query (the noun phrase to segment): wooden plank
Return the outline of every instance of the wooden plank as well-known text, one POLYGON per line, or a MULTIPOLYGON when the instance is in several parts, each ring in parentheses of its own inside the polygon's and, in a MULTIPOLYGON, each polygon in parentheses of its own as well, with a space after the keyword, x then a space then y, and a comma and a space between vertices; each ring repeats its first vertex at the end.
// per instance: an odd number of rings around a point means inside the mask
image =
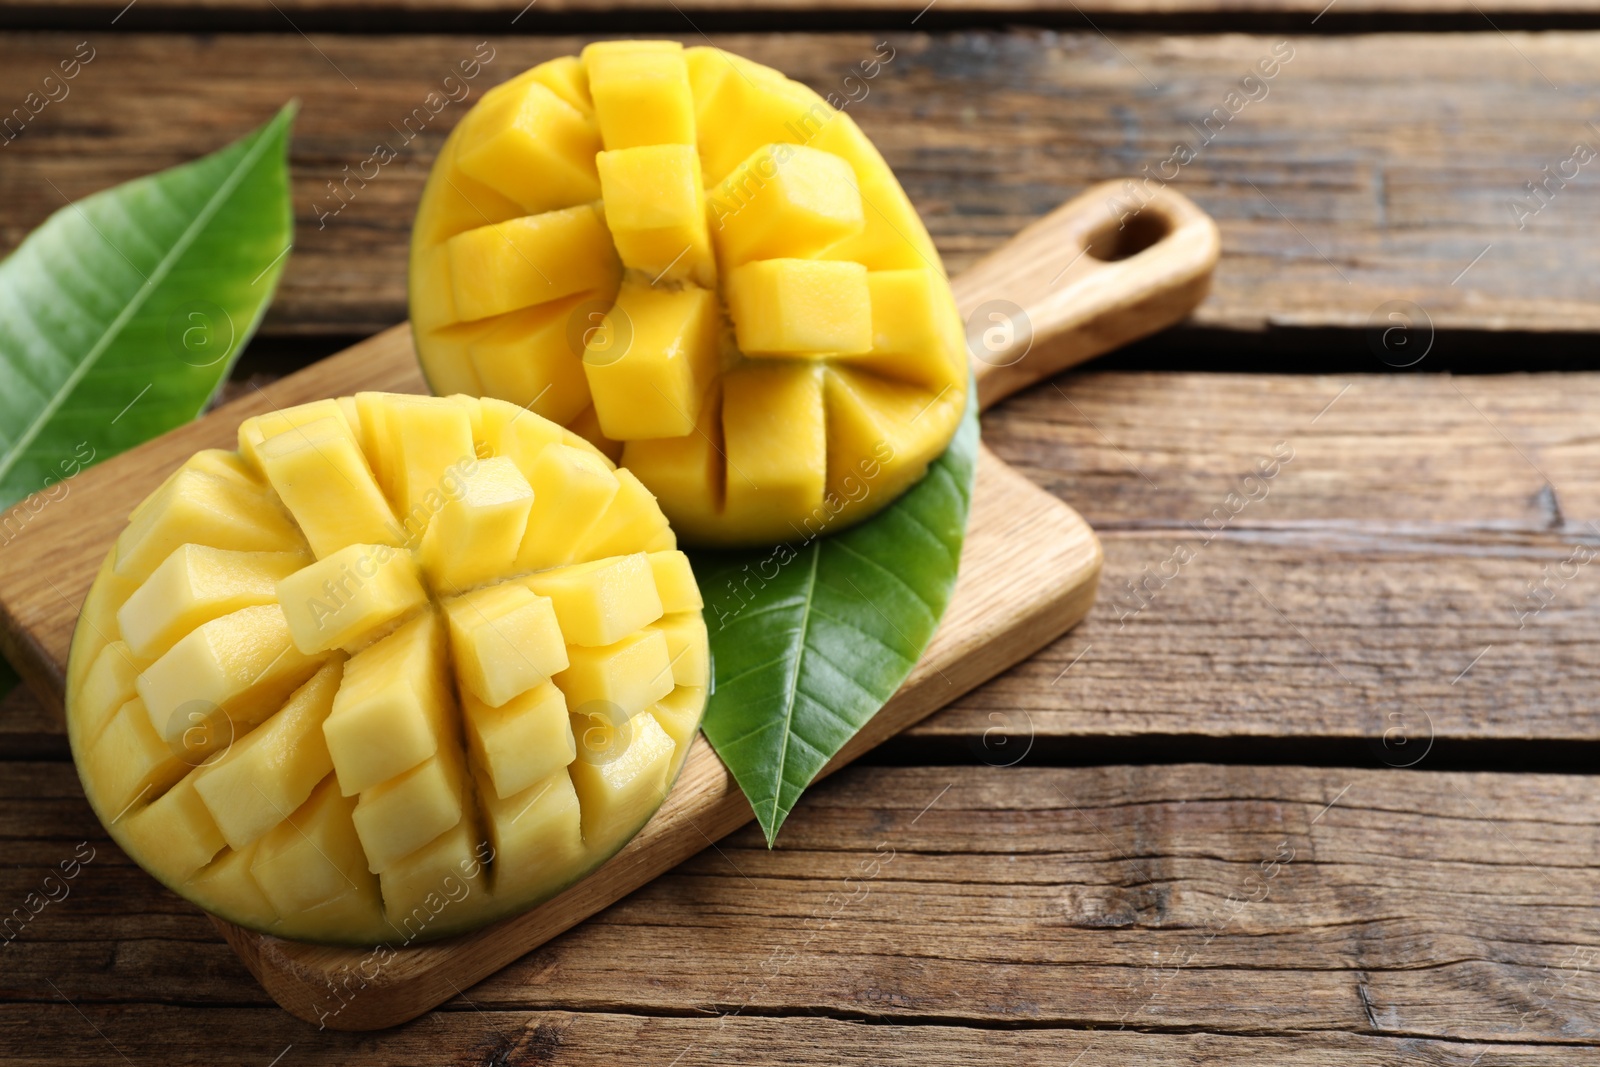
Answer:
POLYGON ((63 720, 59 712, 46 707, 26 685, 15 685, 0 701, 0 760, 35 759, 61 760, 70 758, 66 742, 63 720))
MULTIPOLYGON (((1441 739, 1600 741, 1591 701, 1600 679, 1588 649, 1600 603, 1593 567, 1564 567, 1578 545, 1600 545, 1600 440, 1600 374, 1450 376, 1329 376, 1085 373, 1064 376, 1003 404, 984 416, 985 439, 1002 459, 1085 514, 1100 532, 1107 559, 1100 604, 1072 634, 913 729, 911 736, 997 761, 1016 752, 984 749, 981 741, 1017 737, 1103 739, 1175 734, 1220 739, 1365 740, 1382 736, 1402 702, 1441 739), (1221 525, 1214 512, 1280 441, 1295 450, 1264 492, 1221 525), (1196 555, 1174 578, 1134 596, 1127 587, 1162 569, 1181 544, 1196 555), (1550 606, 1532 615, 1528 588, 1530 582, 1550 606)), ((26 715, 0 710, 0 753, 65 752, 57 721, 30 704, 26 715)))
MULTIPOLYGON (((1317 0, 1082 0, 942 0, 931 10, 925 0, 686 0, 678 5, 659 0, 545 0, 530 12, 512 0, 284 0, 276 5, 260 0, 145 0, 122 21, 131 29, 260 26, 277 29, 287 14, 303 28, 375 28, 400 15, 411 28, 445 29, 511 22, 531 32, 605 27, 606 19, 620 16, 675 28, 694 20, 720 29, 730 24, 774 29, 861 24, 928 29, 952 25, 1017 21, 1083 27, 1093 20, 1142 17, 1154 21, 1176 16, 1303 17, 1324 27, 1347 23, 1351 15, 1474 16, 1481 22, 1486 10, 1496 23, 1522 16, 1593 15, 1599 8, 1594 0, 1494 0, 1493 6, 1479 10, 1468 0, 1343 0, 1330 12, 1317 0)), ((116 3, 105 0, 60 0, 45 12, 36 0, 0 0, 0 18, 13 24, 49 27, 87 23, 90 17, 103 16, 102 24, 119 11, 116 3)))
POLYGON ((984 440, 1007 462, 1078 509, 1096 528, 1134 532, 1198 526, 1280 444, 1294 452, 1279 477, 1267 479, 1267 496, 1239 513, 1228 528, 1320 526, 1347 530, 1462 527, 1509 535, 1582 528, 1600 518, 1600 441, 1592 431, 1600 415, 1600 373, 1471 376, 1371 374, 1335 375, 1100 372, 1090 367, 1010 399, 984 416, 984 440))
MULTIPOLYGON (((1076 192, 1103 178, 1164 172, 1222 225, 1224 253, 1213 295, 1192 320, 1198 325, 1253 330, 1282 326, 1363 327, 1388 300, 1413 300, 1439 329, 1587 331, 1600 328, 1600 309, 1584 281, 1600 272, 1600 248, 1581 238, 1600 224, 1600 184, 1578 179, 1551 188, 1550 201, 1520 229, 1509 205, 1534 182, 1598 137, 1584 102, 1600 92, 1600 37, 1581 32, 1291 36, 1292 59, 1243 106, 1229 94, 1280 38, 1239 35, 1102 37, 1090 30, 943 33, 719 35, 712 39, 834 94, 886 38, 896 53, 849 111, 885 150, 955 272, 1076 192), (1164 165, 1180 142, 1199 148, 1192 163, 1164 165)), ((367 334, 402 318, 405 239, 422 180, 438 146, 465 106, 450 103, 409 143, 398 129, 484 37, 279 35, 122 35, 95 37, 96 57, 71 84, 71 96, 47 107, 4 149, 10 162, 0 175, 0 246, 10 247, 63 201, 219 146, 266 117, 292 92, 305 102, 292 144, 298 243, 266 327, 274 335, 367 334), (380 141, 400 153, 343 206, 327 184, 358 171, 380 141)), ((21 101, 84 35, 12 33, 0 41, 0 101, 21 101)), ((534 62, 578 49, 583 38, 510 36, 486 29, 493 55, 474 92, 534 62)))
MULTIPOLYGON (((1585 649, 1600 609, 1600 586, 1585 563, 1600 547, 1600 449, 1590 429, 1600 417, 1600 378, 1589 374, 1452 378, 1438 375, 1325 377, 1088 373, 1032 390, 987 416, 985 436, 1000 456, 1082 511, 1101 532, 1108 559, 1099 607, 1074 633, 919 728, 918 736, 971 740, 985 736, 1110 737, 1148 734, 1372 740, 1402 721, 1416 735, 1478 740, 1600 740, 1590 696, 1600 679, 1585 649), (1248 477, 1276 452, 1292 455, 1272 478, 1248 477)), ((1421 754, 1382 751, 1373 754, 1394 763, 1421 754)))
MULTIPOLYGON (((623 1049, 628 1062, 653 1065, 726 1063, 836 1067, 841 1063, 875 1064, 929 1062, 956 1067, 988 1067, 997 1062, 1023 1067, 1052 1067, 1075 1062, 1082 1067, 1120 1067, 1131 1062, 1161 1067, 1209 1067, 1261 1063, 1331 1067, 1412 1067, 1419 1062, 1457 1067, 1564 1067, 1592 1063, 1593 1049, 1525 1043, 1493 1044, 1355 1035, 1264 1035, 1251 1037, 1135 1032, 1092 1033, 1051 1028, 995 1029, 956 1026, 862 1025, 856 1021, 808 1017, 763 1018, 726 1015, 701 1019, 651 1017, 620 1012, 510 1011, 438 1012, 426 1023, 375 1038, 307 1033, 305 1025, 268 1009, 216 1009, 199 1012, 173 1008, 90 1006, 83 1016, 60 1001, 44 1007, 0 1006, 0 1032, 25 1033, 51 1051, 51 1063, 66 1067, 105 1067, 108 1041, 132 1063, 175 1065, 222 1062, 266 1064, 285 1051, 299 1063, 363 1063, 376 1047, 391 1067, 474 1067, 486 1063, 559 1063, 576 1067, 613 1067, 623 1049), (197 1040, 196 1025, 207 1027, 203 1040, 197 1040)), ((37 1064, 37 1048, 23 1045, 1 1064, 37 1064)))
MULTIPOLYGON (((662 1064, 685 1052, 676 1034, 696 1041, 749 1015, 785 1018, 773 1062, 801 1054, 799 1015, 873 1022, 867 1033, 936 1022, 939 1036, 974 1026, 1034 1035, 1068 1060, 1093 1043, 1089 1063, 1126 1046, 1097 1044, 1125 1030, 1207 1034, 1267 1041, 1292 1033, 1305 1063, 1411 1062, 1470 1064, 1492 1042, 1485 1064, 1517 1045, 1538 1045, 1551 1063, 1600 1041, 1600 912, 1589 889, 1600 833, 1585 777, 1198 766, 1066 768, 851 768, 809 792, 772 852, 752 828, 738 833, 459 997, 426 1023, 376 1039, 312 1033, 283 1014, 149 1011, 133 1004, 261 1005, 263 997, 207 937, 200 915, 134 869, 99 833, 61 765, 6 766, 0 837, 16 864, 0 870, 0 892, 21 896, 85 834, 99 851, 61 903, 48 905, 9 947, 0 1000, 33 1002, 8 1017, 34 1020, 61 1039, 68 1061, 100 1042, 87 1025, 65 1026, 52 982, 131 1056, 171 1056, 161 1032, 183 1024, 222 1043, 202 1047, 212 1062, 256 1062, 228 1043, 272 1039, 262 1063, 296 1040, 297 1056, 335 1060, 382 1040, 385 1062, 408 1061, 410 1040, 425 1039, 452 1053, 501 1028, 520 1029, 514 1012, 680 1018, 687 1031, 653 1031, 635 1053, 662 1064), (487 1031, 458 1028, 496 1018, 487 1031)), ((0 1057, 29 1048, 35 1032, 0 1025, 0 1057)), ((1246 1044, 1229 1045, 1232 1062, 1257 1062, 1284 1047, 1246 1044)), ((599 1054, 562 1046, 563 1063, 599 1054)))

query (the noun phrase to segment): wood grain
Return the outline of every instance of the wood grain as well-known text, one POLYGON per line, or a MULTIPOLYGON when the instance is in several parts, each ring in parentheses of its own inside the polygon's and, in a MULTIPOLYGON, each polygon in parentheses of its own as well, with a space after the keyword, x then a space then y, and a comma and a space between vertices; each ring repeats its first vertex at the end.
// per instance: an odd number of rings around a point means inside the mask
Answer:
POLYGON ((1205 299, 1221 249, 1217 225, 1187 198, 1167 187, 1155 191, 1120 220, 1108 219, 1103 206, 1122 194, 1118 182, 1095 185, 1028 226, 1004 245, 957 276, 952 283, 957 308, 967 327, 967 348, 983 410, 1027 386, 1183 321, 1205 299))
MULTIPOLYGON (((775 1018, 728 1016, 700 1019, 662 1018, 611 1010, 602 1012, 530 1011, 439 1012, 427 1024, 384 1036, 381 1043, 305 1034, 305 1027, 275 1011, 225 1008, 204 1011, 141 1006, 91 1008, 86 1013, 134 1062, 185 1065, 227 1056, 234 1062, 266 1064, 286 1050, 301 1063, 363 1063, 376 1045, 384 1063, 393 1067, 478 1067, 483 1064, 558 1063, 575 1067, 612 1067, 625 1049, 628 1062, 669 1067, 675 1054, 681 1067, 721 1063, 806 1065, 935 1063, 949 1067, 989 1067, 997 1062, 1018 1067, 1052 1067, 1075 1062, 1082 1067, 1119 1067, 1131 1063, 1161 1067, 1215 1067, 1264 1063, 1329 1067, 1414 1067, 1419 1063, 1466 1067, 1564 1067, 1592 1063, 1593 1047, 1441 1041, 1417 1038, 1311 1034, 1242 1036, 1201 1033, 1087 1032, 1052 1028, 998 1029, 965 1026, 863 1025, 856 1021, 799 1016, 775 1018), (193 1029, 197 1019, 216 1029, 200 1039, 193 1029)), ((0 1029, 29 1032, 52 1050, 51 1063, 67 1067, 102 1067, 111 1053, 71 1006, 57 1004, 0 1007, 0 1029)), ((36 1064, 33 1049, 25 1044, 3 1064, 36 1064)))
MULTIPOLYGON (((647 1063, 712 1062, 726 1028, 778 1014, 771 1047, 739 1062, 853 1062, 835 1048, 813 1060, 803 1015, 885 1041, 862 1046, 863 1062, 966 1062, 977 1046, 943 1055, 917 1029, 964 1042, 1011 1035, 1024 1062, 1062 1062, 1093 1046, 1085 1063, 1196 1055, 1202 1062, 1381 1063, 1580 1063, 1600 1037, 1600 917, 1590 887, 1600 830, 1584 777, 1201 766, 1053 768, 852 768, 810 791, 773 852, 751 826, 476 986, 463 985, 446 1010, 381 1039, 313 1031, 281 1014, 245 1011, 266 1001, 192 908, 146 878, 103 838, 64 765, 9 765, 1 776, 0 838, 16 863, 0 870, 0 893, 21 896, 83 838, 97 850, 67 899, 46 907, 10 946, 0 992, 8 1022, 36 1019, 70 1063, 104 1044, 51 990, 51 981, 136 1062, 267 1062, 292 1041, 301 1061, 341 1061, 381 1047, 384 1062, 410 1062, 434 1041, 436 1062, 483 1062, 496 1036, 511 1042, 542 1017, 653 1019, 629 1054, 647 1063), (178 1032, 204 1025, 209 1040, 175 1055, 178 1032), (180 1014, 153 1004, 213 1006, 180 1014)), ((604 1056, 601 1037, 555 1021, 561 1063, 604 1056)), ((0 1054, 23 1055, 36 1030, 0 1025, 0 1054)), ((496 1062, 538 1061, 527 1049, 496 1062)))
MULTIPOLYGON (((1294 58, 1224 125, 1213 116, 1210 139, 1170 182, 1219 221, 1224 251, 1212 295, 1192 321, 1200 326, 1258 331, 1282 327, 1364 327, 1381 304, 1406 299, 1423 307, 1437 329, 1581 331, 1600 327, 1588 280, 1600 272, 1600 245, 1578 238, 1600 226, 1600 188, 1584 168, 1519 229, 1509 202, 1568 159, 1577 141, 1600 147, 1586 102, 1600 93, 1600 36, 1578 32, 1315 36, 1290 32, 1294 58)), ((298 243, 266 327, 274 336, 365 335, 403 318, 405 237, 432 156, 464 107, 451 103, 409 144, 395 130, 484 38, 497 52, 475 84, 485 87, 536 61, 577 50, 583 38, 514 36, 488 29, 478 36, 297 35, 285 26, 282 35, 91 35, 98 52, 60 104, 51 104, 9 145, 0 178, 0 247, 8 248, 69 198, 215 149, 267 117, 291 94, 304 101, 291 148, 298 243), (339 206, 327 184, 358 168, 381 141, 400 153, 335 216, 317 218, 339 206)), ((1161 172, 1179 141, 1194 146, 1201 126, 1280 38, 1248 35, 1101 35, 1082 31, 717 35, 714 40, 832 93, 887 38, 897 53, 849 111, 885 151, 955 273, 1061 202, 1101 179, 1161 172)), ((0 41, 0 101, 19 101, 84 35, 9 33, 0 41)), ((1285 348, 1282 369, 1295 369, 1296 353, 1285 348)), ((1365 360, 1366 344, 1351 336, 1351 349, 1365 360)))
MULTIPOLYGON (((694 21, 721 28, 729 23, 772 29, 838 24, 921 28, 1007 21, 1059 24, 1076 29, 1102 19, 1145 19, 1156 27, 1175 16, 1231 16, 1262 20, 1298 16, 1326 27, 1346 23, 1351 15, 1493 16, 1496 22, 1521 16, 1593 15, 1600 7, 1594 0, 1494 0, 1493 7, 1474 6, 1470 0, 1343 0, 1329 12, 1319 0, 1074 0, 942 0, 930 10, 926 0, 688 0, 673 5, 661 0, 543 0, 532 12, 514 0, 280 0, 144 0, 123 21, 131 28, 282 27, 288 14, 303 28, 378 28, 400 15, 413 30, 515 24, 529 31, 609 28, 607 20, 620 17, 676 27, 694 21)), ((107 22, 119 12, 118 4, 104 0, 59 0, 45 11, 37 0, 0 0, 0 19, 19 25, 56 26, 107 22)))
POLYGON ((1600 414, 1600 375, 1343 377, 1086 373, 1034 389, 986 417, 986 439, 1002 458, 1080 510, 1100 530, 1108 557, 1100 604, 1083 627, 919 728, 918 735, 971 742, 984 736, 1107 737, 1147 735, 1364 741, 1381 737, 1399 715, 1416 732, 1459 740, 1600 740, 1591 694, 1600 680, 1587 650, 1600 610, 1600 582, 1584 560, 1600 547, 1600 456, 1592 428, 1600 414), (1271 479, 1252 474, 1281 447, 1293 453, 1271 479))

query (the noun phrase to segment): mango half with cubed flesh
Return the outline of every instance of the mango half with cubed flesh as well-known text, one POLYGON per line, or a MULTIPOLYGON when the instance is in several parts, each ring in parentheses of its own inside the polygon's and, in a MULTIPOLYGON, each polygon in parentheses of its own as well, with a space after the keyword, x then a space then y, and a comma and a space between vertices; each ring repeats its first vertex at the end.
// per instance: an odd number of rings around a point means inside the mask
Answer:
POLYGON ((66 701, 69 737, 87 797, 117 843, 152 875, 209 911, 249 928, 298 940, 395 945, 450 935, 527 908, 580 878, 628 842, 664 800, 697 731, 710 675, 707 640, 696 581, 663 514, 641 482, 574 433, 503 401, 368 393, 262 414, 240 425, 238 452, 200 451, 133 511, 87 596, 71 646, 66 701))
POLYGON ((717 49, 659 41, 619 41, 542 64, 490 90, 453 131, 435 163, 415 221, 410 262, 410 313, 421 364, 435 392, 494 396, 514 402, 582 434, 639 476, 685 541, 709 546, 769 543, 833 532, 895 500, 947 445, 965 406, 968 376, 962 327, 940 259, 921 221, 886 163, 850 117, 772 69, 717 49))

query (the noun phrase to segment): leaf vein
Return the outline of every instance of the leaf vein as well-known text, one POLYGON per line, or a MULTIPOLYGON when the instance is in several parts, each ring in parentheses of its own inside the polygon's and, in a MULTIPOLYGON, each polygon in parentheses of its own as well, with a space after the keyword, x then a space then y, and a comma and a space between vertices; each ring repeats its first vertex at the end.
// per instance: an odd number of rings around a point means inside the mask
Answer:
MULTIPOLYGON (((800 648, 794 659, 794 665, 785 687, 785 704, 783 716, 783 738, 778 755, 778 763, 781 778, 786 772, 789 745, 793 735, 793 718, 801 665, 807 648, 820 553, 820 544, 813 541, 811 568, 805 583, 804 609, 801 621, 800 648)), ((773 828, 768 834, 775 834, 778 821, 779 796, 774 795, 770 817, 773 828)))
POLYGON ((835 546, 885 574, 908 593, 931 615, 937 614, 933 606, 922 593, 910 584, 905 578, 877 560, 852 547, 846 540, 840 539, 835 546))

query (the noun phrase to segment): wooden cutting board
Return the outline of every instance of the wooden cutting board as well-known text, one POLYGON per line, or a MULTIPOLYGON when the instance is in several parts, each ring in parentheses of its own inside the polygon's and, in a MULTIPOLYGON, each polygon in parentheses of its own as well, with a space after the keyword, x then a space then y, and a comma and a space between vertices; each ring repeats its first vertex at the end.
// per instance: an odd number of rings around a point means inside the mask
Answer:
MULTIPOLYGON (((1023 386, 1182 319, 1205 296, 1219 248, 1216 226, 1187 199, 1162 189, 1119 228, 1116 210, 1136 207, 1119 182, 1090 190, 1033 225, 954 282, 984 407, 1023 386)), ((663 807, 631 843, 591 876, 540 907, 472 934, 421 946, 366 950, 307 945, 262 935, 212 920, 270 994, 290 1012, 317 1025, 340 1029, 374 1029, 397 1024, 429 1010, 686 859, 754 817, 748 804, 719 758, 701 736, 663 807)), ((0 647, 46 704, 61 709, 67 653, 79 606, 129 511, 195 450, 235 446, 237 424, 250 414, 361 390, 426 392, 404 324, 215 410, 197 421, 71 478, 37 509, 5 545, 0 581, 0 647)), ((934 639, 902 688, 821 773, 828 774, 1043 646, 1084 617, 1094 599, 1101 564, 1099 541, 1077 513, 980 448, 975 495, 955 593, 934 639)))

